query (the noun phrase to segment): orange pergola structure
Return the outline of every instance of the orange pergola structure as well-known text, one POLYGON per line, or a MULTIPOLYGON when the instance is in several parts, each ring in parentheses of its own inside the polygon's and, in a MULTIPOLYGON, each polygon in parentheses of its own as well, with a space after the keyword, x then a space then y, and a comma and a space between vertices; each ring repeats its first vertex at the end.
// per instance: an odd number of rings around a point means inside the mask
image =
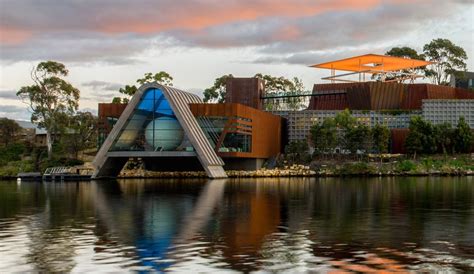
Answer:
POLYGON ((330 69, 331 71, 331 76, 322 78, 324 80, 351 82, 356 82, 365 81, 365 74, 380 74, 382 81, 385 81, 387 74, 397 73, 403 77, 392 80, 386 80, 389 81, 397 81, 411 79, 412 81, 418 77, 424 77, 413 72, 413 69, 426 66, 434 63, 428 61, 405 58, 374 54, 367 54, 318 64, 310 66, 315 68, 330 69), (359 74, 359 81, 340 79, 338 78, 346 76, 354 75, 359 74), (350 73, 335 75, 335 70, 345 71, 349 71, 350 73))

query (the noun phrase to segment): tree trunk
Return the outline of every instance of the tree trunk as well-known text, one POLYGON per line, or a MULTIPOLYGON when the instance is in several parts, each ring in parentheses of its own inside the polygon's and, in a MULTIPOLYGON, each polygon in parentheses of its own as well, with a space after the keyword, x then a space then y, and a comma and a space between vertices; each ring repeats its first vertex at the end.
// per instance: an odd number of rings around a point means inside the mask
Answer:
POLYGON ((52 134, 49 132, 51 131, 47 131, 46 137, 47 139, 47 145, 48 159, 51 159, 52 157, 52 152, 53 154, 52 147, 52 143, 53 143, 52 138, 52 134))

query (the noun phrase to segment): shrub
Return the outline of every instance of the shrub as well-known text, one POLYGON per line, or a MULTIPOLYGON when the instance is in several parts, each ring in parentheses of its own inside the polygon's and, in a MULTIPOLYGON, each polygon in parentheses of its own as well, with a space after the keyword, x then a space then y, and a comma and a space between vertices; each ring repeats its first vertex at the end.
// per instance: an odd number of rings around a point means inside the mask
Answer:
POLYGON ((399 162, 398 166, 398 170, 404 172, 415 171, 417 167, 415 163, 412 161, 408 160, 404 160, 404 161, 399 162))
POLYGON ((34 166, 32 162, 30 161, 14 161, 10 162, 5 165, 0 166, 0 177, 15 177, 20 172, 30 172, 34 171, 34 166))
POLYGON ((337 173, 341 175, 371 175, 376 173, 376 167, 372 166, 365 162, 360 162, 356 163, 351 163, 345 164, 340 168, 338 169, 337 173))

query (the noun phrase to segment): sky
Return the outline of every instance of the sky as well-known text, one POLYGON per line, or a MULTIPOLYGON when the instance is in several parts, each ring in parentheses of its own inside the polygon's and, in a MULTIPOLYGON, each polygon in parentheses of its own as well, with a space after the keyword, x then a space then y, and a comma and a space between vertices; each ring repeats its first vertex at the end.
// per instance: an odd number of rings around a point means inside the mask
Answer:
POLYGON ((29 120, 30 115, 25 104, 14 95, 22 86, 31 85, 30 70, 41 61, 52 60, 64 63, 69 70, 67 80, 81 91, 80 110, 97 113, 97 102, 111 102, 121 86, 133 84, 147 72, 166 71, 174 77, 174 86, 201 95, 203 90, 213 84, 215 78, 230 73, 238 77, 250 77, 258 73, 301 78, 308 90, 324 76, 328 76, 329 72, 308 67, 309 65, 351 56, 369 53, 383 54, 392 47, 409 46, 421 52, 423 45, 437 38, 445 38, 464 48, 468 55, 468 70, 474 70, 474 0, 242 0, 25 0, 0 0, 0 117, 29 120))

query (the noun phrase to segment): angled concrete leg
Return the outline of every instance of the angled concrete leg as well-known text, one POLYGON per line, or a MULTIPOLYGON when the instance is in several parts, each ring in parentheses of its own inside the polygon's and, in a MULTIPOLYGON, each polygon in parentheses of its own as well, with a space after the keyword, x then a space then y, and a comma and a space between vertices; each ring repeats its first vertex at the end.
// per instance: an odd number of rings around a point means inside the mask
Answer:
POLYGON ((103 163, 102 166, 96 169, 94 174, 93 174, 92 178, 111 177, 117 177, 124 166, 128 160, 128 157, 107 157, 103 163))

